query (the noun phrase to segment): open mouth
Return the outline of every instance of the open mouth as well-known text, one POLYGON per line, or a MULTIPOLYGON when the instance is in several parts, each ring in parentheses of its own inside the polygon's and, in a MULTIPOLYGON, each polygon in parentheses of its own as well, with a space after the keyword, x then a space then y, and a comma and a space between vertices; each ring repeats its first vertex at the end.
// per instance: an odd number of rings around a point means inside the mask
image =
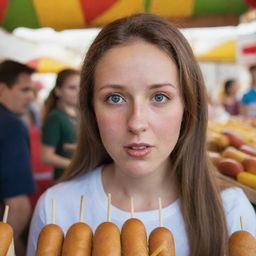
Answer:
POLYGON ((150 154, 153 149, 153 146, 151 145, 146 144, 142 143, 138 144, 133 143, 133 144, 128 145, 124 147, 128 155, 132 157, 139 158, 144 157, 150 154))
POLYGON ((130 148, 128 149, 139 150, 143 150, 149 147, 150 146, 132 146, 127 148, 130 148))

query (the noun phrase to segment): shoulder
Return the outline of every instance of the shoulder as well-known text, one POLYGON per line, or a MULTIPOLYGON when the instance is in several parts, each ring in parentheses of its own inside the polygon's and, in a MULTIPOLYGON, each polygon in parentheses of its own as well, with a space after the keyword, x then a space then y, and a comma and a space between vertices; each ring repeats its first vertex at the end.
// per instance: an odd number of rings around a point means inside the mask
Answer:
POLYGON ((61 111, 57 110, 59 109, 55 109, 51 111, 47 116, 45 121, 43 125, 43 129, 44 133, 47 129, 48 132, 49 128, 51 130, 53 128, 59 127, 59 126, 61 123, 63 118, 62 117, 61 111))
POLYGON ((46 119, 46 123, 51 123, 55 122, 56 124, 56 122, 60 124, 65 123, 69 120, 68 117, 68 115, 64 112, 58 109, 55 109, 51 111, 48 115, 46 119))
POLYGON ((241 189, 237 187, 233 187, 225 189, 221 192, 221 196, 223 203, 224 207, 227 212, 233 209, 233 208, 245 206, 250 205, 249 201, 242 189, 241 189))
POLYGON ((1 131, 9 136, 19 136, 25 133, 25 134, 27 133, 27 129, 25 125, 17 116, 10 114, 6 113, 8 114, 0 115, 0 124, 1 131))
POLYGON ((14 114, 12 114, 12 113, 2 109, 0 109, 0 119, 1 121, 4 120, 6 125, 21 125, 22 123, 22 122, 19 118, 19 117, 14 114))
POLYGON ((247 96, 253 94, 254 94, 255 90, 251 88, 250 88, 246 91, 245 91, 244 95, 247 96))
POLYGON ((227 222, 228 228, 229 233, 231 234, 236 231, 241 229, 240 224, 240 219, 241 215, 243 217, 245 230, 249 231, 250 232, 254 235, 256 235, 256 215, 254 210, 243 190, 237 187, 230 187, 232 188, 225 189, 221 194, 222 200, 227 222))
POLYGON ((250 101, 254 100, 256 95, 256 94, 255 90, 254 90, 250 88, 248 91, 246 91, 242 97, 242 102, 247 103, 250 101))
POLYGON ((72 220, 75 214, 74 213, 79 207, 80 199, 81 195, 85 195, 87 204, 89 199, 93 196, 95 191, 95 187, 97 187, 98 179, 100 175, 100 170, 101 169, 97 168, 93 170, 69 181, 59 183, 47 189, 41 196, 37 203, 36 210, 34 215, 40 218, 44 224, 48 224, 51 219, 51 215, 52 201, 54 199, 56 203, 56 207, 57 209, 56 214, 56 218, 58 218, 64 226, 72 220), (69 218, 69 220, 66 219, 69 218))
POLYGON ((62 112, 61 111, 57 109, 54 109, 48 114, 47 119, 48 120, 58 118, 60 118, 62 116, 62 112))
POLYGON ((47 190, 46 197, 47 197, 51 198, 52 196, 59 197, 63 197, 63 195, 67 195, 69 198, 70 196, 74 197, 78 196, 80 198, 81 194, 85 194, 89 193, 94 190, 93 189, 100 175, 101 169, 100 167, 72 179, 68 181, 62 182, 53 186, 47 190))

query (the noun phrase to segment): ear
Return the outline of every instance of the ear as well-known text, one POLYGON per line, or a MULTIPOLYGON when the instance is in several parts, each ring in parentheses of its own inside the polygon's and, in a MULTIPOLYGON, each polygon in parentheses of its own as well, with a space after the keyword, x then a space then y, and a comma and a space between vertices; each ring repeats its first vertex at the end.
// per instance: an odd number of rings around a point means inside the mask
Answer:
POLYGON ((2 95, 3 91, 7 88, 6 84, 2 82, 0 82, 0 95, 2 95))
POLYGON ((56 87, 54 90, 54 94, 58 97, 60 97, 61 93, 60 88, 56 87))

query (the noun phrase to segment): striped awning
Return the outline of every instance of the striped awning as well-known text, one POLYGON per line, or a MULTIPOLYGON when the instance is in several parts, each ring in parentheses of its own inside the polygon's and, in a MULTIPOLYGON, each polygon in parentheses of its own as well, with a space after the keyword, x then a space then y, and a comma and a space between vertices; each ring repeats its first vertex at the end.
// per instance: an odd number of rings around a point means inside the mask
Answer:
POLYGON ((206 16, 220 14, 230 14, 239 15, 247 11, 249 5, 253 5, 256 0, 169 0, 0 0, 0 25, 10 31, 18 27, 27 27, 32 28, 47 27, 51 27, 57 30, 82 28, 91 27, 98 27, 110 22, 115 19, 124 16, 136 13, 145 12, 157 14, 167 18, 181 18, 206 16))

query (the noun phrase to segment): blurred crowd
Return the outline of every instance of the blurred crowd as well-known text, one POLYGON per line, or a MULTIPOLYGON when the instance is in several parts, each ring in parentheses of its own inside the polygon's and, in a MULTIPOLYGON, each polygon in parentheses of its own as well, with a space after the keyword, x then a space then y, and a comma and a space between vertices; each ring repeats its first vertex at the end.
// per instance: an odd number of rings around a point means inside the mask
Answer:
POLYGON ((252 65, 248 70, 250 77, 250 84, 247 90, 241 95, 239 92, 241 88, 238 80, 231 78, 224 81, 221 90, 220 96, 216 99, 213 98, 210 92, 208 93, 209 113, 209 118, 214 120, 223 121, 227 120, 230 116, 251 117, 256 117, 256 65, 252 65))
POLYGON ((16 256, 25 256, 28 228, 32 213, 39 196, 60 177, 64 170, 69 164, 73 153, 76 147, 76 142, 78 130, 78 119, 77 110, 80 76, 79 71, 70 69, 63 70, 57 74, 55 85, 41 107, 37 98, 39 90, 44 86, 39 82, 32 80, 32 74, 36 71, 31 68, 15 61, 5 60, 0 65, 0 216, 3 216, 5 205, 9 205, 10 209, 8 217, 8 221, 14 229, 14 237, 16 256))

